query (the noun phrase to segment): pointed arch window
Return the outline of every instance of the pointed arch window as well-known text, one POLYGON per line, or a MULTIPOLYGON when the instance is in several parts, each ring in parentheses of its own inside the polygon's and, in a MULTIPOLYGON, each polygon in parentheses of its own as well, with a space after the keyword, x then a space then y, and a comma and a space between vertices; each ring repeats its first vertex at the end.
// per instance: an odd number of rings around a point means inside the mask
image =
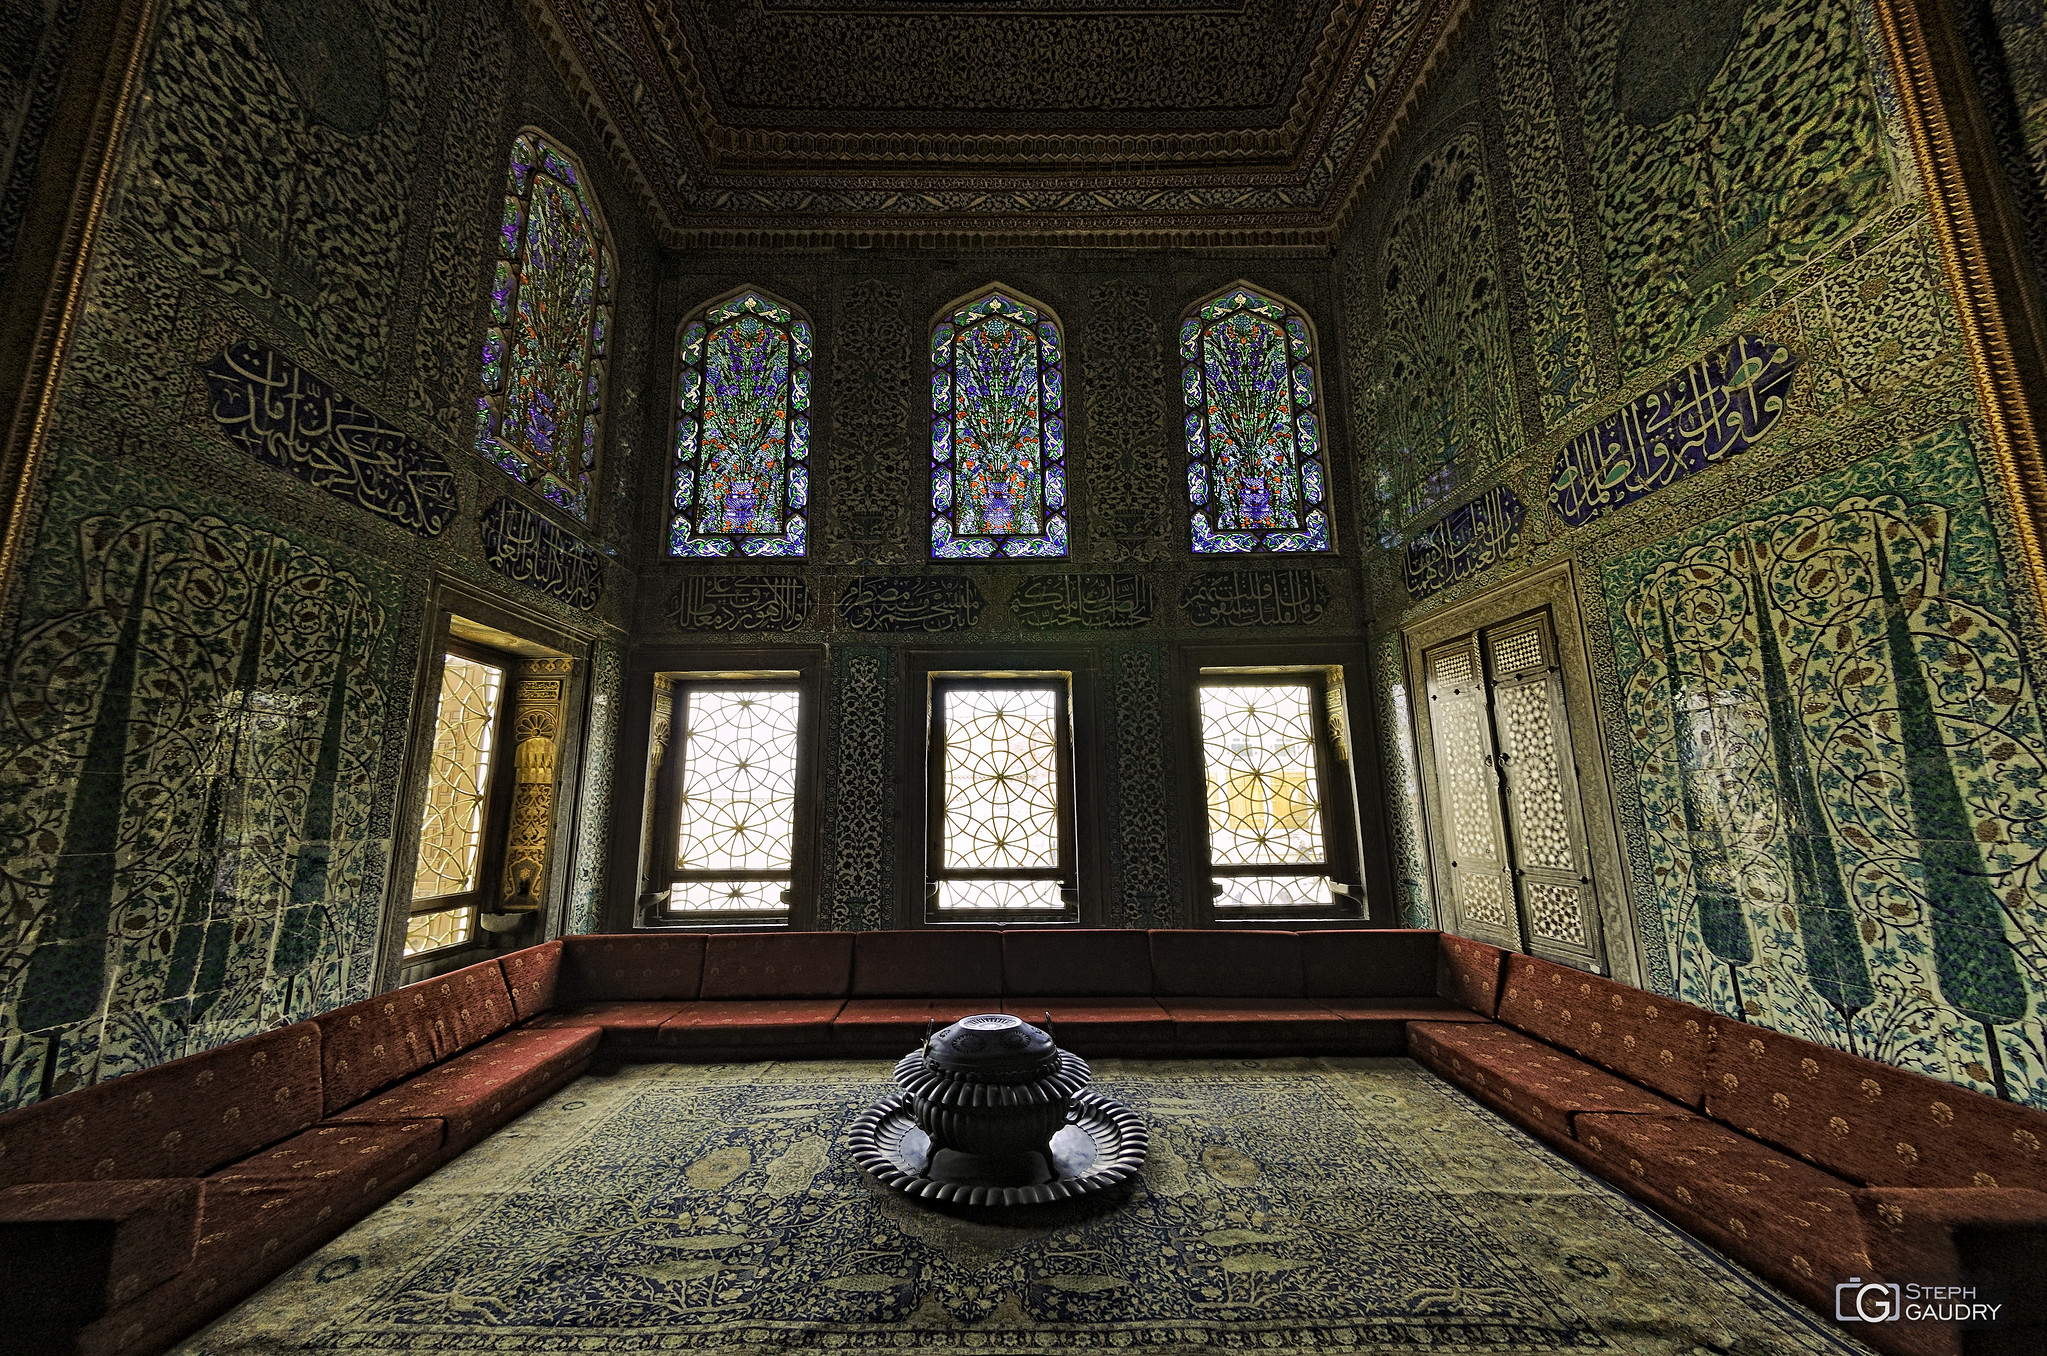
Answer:
POLYGON ((668 552, 675 556, 804 556, 807 541, 812 327, 799 312, 761 292, 744 289, 708 305, 684 323, 678 346, 674 476, 668 552))
POLYGON ((577 517, 587 519, 595 475, 611 309, 612 255, 584 175, 573 159, 530 128, 516 139, 509 168, 477 407, 477 450, 508 473, 577 517))
POLYGON ((1202 554, 1310 552, 1331 550, 1331 529, 1312 330, 1298 308, 1271 295, 1239 284, 1188 309, 1180 334, 1192 551, 1202 554))
POLYGON ((992 286, 946 308, 932 328, 932 557, 942 559, 1005 557, 1065 557, 1068 549, 1063 411, 1063 334, 1057 319, 1046 308, 1006 289, 992 286))

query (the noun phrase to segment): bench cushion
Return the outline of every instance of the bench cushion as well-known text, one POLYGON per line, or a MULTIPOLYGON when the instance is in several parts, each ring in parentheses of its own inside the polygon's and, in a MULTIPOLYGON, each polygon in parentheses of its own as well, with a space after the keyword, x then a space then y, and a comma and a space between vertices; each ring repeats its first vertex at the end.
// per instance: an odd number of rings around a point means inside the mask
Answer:
POLYGON ((531 1029, 595 1028, 601 1030, 604 1043, 614 1047, 650 1046, 658 1044, 661 1028, 693 1005, 686 1002, 664 1000, 660 1001, 621 1001, 582 1003, 545 1015, 532 1023, 531 1029))
POLYGON ((864 1053, 878 1050, 891 1054, 905 1053, 922 1042, 928 1024, 938 1030, 968 1015, 1001 1011, 1001 999, 990 997, 980 999, 954 998, 937 1000, 880 998, 856 998, 848 1000, 832 1023, 833 1044, 864 1053))
POLYGON ((1502 974, 1508 953, 1496 946, 1448 933, 1439 933, 1438 938, 1436 993, 1488 1018, 1495 1016, 1500 996, 1502 974))
POLYGON ((1304 994, 1299 940, 1293 932, 1228 929, 1153 930, 1149 935, 1155 994, 1164 997, 1223 998, 1227 997, 1302 998, 1304 994))
POLYGON ((198 1177, 317 1122, 321 1113, 321 1037, 314 1023, 299 1023, 89 1086, 0 1116, 0 1187, 47 1182, 198 1177))
POLYGON ((1436 994, 1438 934, 1435 930, 1401 929, 1343 929, 1303 933, 1299 943, 1305 995, 1311 998, 1386 997, 1436 994))
POLYGON ((513 1003, 496 959, 339 1008, 312 1019, 320 1027, 325 1113, 331 1114, 508 1028, 513 1020, 513 1003))
POLYGON ((1660 1116, 1591 1114, 1577 1117, 1576 1138, 1596 1159, 1611 1166, 1614 1181, 1649 1189, 1696 1215, 1700 1221, 1739 1240, 1740 1260, 1812 1304, 1831 1297, 1831 1284, 1867 1267, 1852 1184, 1697 1115, 1660 1116))
MULTIPOLYGON (((171 1279, 191 1264, 197 1239, 202 1185, 195 1178, 30 1184, 0 1189, 0 1258, 18 1305, 25 1302, 31 1324, 41 1316, 60 1326, 67 1314, 74 1323, 120 1305, 171 1279), (104 1273, 104 1285, 94 1290, 83 1283, 104 1273)), ((58 1343, 56 1333, 34 1333, 36 1340, 13 1348, 26 1351, 58 1343)), ((17 1344, 28 1335, 16 1330, 17 1344)), ((19 1308, 9 1322, 19 1324, 19 1308)))
POLYGON ((1714 1019, 1707 1063, 1706 1110, 1712 1117, 1852 1181, 1876 1187, 2000 1187, 2047 1191, 2047 1113, 2010 1104, 1917 1074, 1725 1018, 1714 1019))
POLYGON ((1409 1052, 1424 1064, 1512 1118, 1560 1138, 1571 1138, 1573 1115, 1596 1112, 1669 1115, 1683 1111, 1678 1105, 1554 1048, 1497 1024, 1416 1022, 1408 1025, 1409 1052))
POLYGON ((1071 997, 1094 996, 1146 997, 1153 988, 1149 940, 1143 931, 1122 929, 1019 929, 1002 933, 1003 992, 1071 997))
POLYGON ((609 935, 579 935, 565 938, 559 1004, 635 1000, 693 1000, 699 995, 707 937, 699 933, 641 933, 609 935))
POLYGON ((1004 996, 1001 1010, 1042 1028, 1049 1010, 1057 1043, 1084 1056, 1110 1053, 1130 1045, 1170 1046, 1176 1038, 1173 1023, 1166 1011, 1154 999, 1128 996, 1037 996, 1004 996))
POLYGON ((1530 956, 1509 956, 1497 1020, 1573 1053, 1696 1110, 1702 1103, 1708 1031, 1714 1015, 1700 1008, 1530 956))
POLYGON ((853 934, 832 932, 791 932, 748 934, 712 935, 708 940, 700 997, 706 1000, 844 997, 849 991, 852 966, 853 934))
MULTIPOLYGON (((444 1126, 436 1119, 419 1119, 394 1123, 329 1123, 318 1126, 204 1179, 209 1201, 230 1195, 268 1202, 302 1215, 305 1229, 362 1214, 437 1164, 444 1126)), ((216 1225, 202 1224, 202 1232, 212 1232, 216 1225)))
POLYGON ((1001 934, 990 930, 934 928, 919 930, 870 931, 854 934, 854 955, 851 994, 857 998, 913 998, 936 999, 1000 993, 1002 989, 1002 959, 1001 934))
POLYGON ((562 942, 558 939, 543 944, 508 953, 498 958, 513 1004, 516 1021, 524 1022, 549 1011, 555 1006, 562 961, 562 942))
POLYGON ((1162 997, 1157 1001, 1173 1022, 1176 1043, 1190 1044, 1264 1045, 1315 1048, 1342 1044, 1347 1031, 1343 1019, 1319 1005, 1300 999, 1243 997, 1209 998, 1162 997))
POLYGON ((804 998, 707 1000, 687 1005, 659 1029, 658 1041, 662 1046, 685 1048, 739 1048, 769 1050, 795 1046, 824 1046, 830 1041, 832 1024, 846 1000, 835 998, 804 998))
POLYGON ((1482 1023, 1488 1020, 1449 1000, 1432 996, 1413 997, 1355 998, 1324 998, 1316 1000, 1320 1006, 1349 1022, 1372 1023, 1423 1021, 1463 1023, 1482 1023))
POLYGON ((445 1123, 445 1147, 452 1151, 468 1147, 539 1098, 581 1073, 597 1049, 602 1033, 598 1028, 527 1028, 512 1032, 331 1117, 333 1122, 392 1122, 431 1118, 445 1123))

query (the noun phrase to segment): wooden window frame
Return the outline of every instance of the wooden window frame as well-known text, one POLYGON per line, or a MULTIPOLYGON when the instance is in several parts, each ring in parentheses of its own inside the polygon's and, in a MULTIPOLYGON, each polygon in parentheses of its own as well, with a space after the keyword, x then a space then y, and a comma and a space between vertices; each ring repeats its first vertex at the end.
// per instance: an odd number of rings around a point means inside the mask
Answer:
POLYGON ((929 720, 926 744, 925 867, 926 923, 936 924, 1023 922, 1078 922, 1077 825, 1075 820, 1070 675, 996 676, 935 672, 929 675, 929 720), (1055 698, 1055 751, 1057 863, 1053 868, 959 868, 943 866, 943 830, 945 823, 944 771, 947 731, 942 694, 951 691, 1051 691, 1055 698), (952 880, 1048 880, 1058 881, 1062 907, 1058 910, 942 909, 938 902, 940 884, 952 880))
POLYGON ((658 777, 650 846, 650 879, 656 898, 646 903, 646 925, 663 927, 736 925, 787 926, 797 899, 807 888, 799 868, 803 844, 816 838, 816 796, 805 792, 815 783, 806 731, 815 722, 814 703, 799 675, 747 677, 675 674, 671 689, 671 735, 658 777), (685 718, 692 692, 795 692, 799 701, 795 748, 796 761, 789 863, 787 870, 681 870, 674 865, 679 850, 681 797, 686 768, 685 718), (697 881, 773 880, 788 877, 781 908, 769 910, 675 910, 664 903, 676 884, 697 881))

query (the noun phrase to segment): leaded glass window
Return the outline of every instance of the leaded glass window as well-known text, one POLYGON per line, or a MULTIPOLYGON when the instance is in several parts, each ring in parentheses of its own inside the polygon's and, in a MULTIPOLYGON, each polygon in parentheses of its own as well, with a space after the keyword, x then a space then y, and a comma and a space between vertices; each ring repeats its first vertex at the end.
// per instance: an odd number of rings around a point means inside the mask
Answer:
POLYGON ((676 405, 674 489, 668 550, 674 556, 804 556, 809 485, 810 383, 813 337, 809 323, 791 308, 755 291, 745 291, 709 306, 685 323, 680 336, 676 405))
POLYGON ((404 945, 405 957, 467 942, 473 937, 493 771, 496 763, 506 674, 504 668, 464 654, 445 655, 413 883, 411 916, 404 945))
POLYGON ((595 472, 611 310, 612 258, 584 176, 571 158, 530 129, 516 139, 509 167, 477 410, 477 449, 506 472, 578 517, 587 518, 595 472))
POLYGON ((1217 912, 1326 913, 1350 903, 1355 888, 1342 883, 1356 874, 1353 854, 1344 840, 1349 820, 1332 796, 1342 784, 1331 772, 1337 763, 1331 732, 1330 697, 1338 691, 1319 674, 1295 674, 1207 678, 1198 689, 1198 712, 1205 787, 1209 857, 1217 912))
POLYGON ((932 330, 932 554, 934 558, 1065 557, 1068 539, 1062 384, 1063 338, 1057 319, 1040 306, 1004 290, 990 290, 947 310, 932 330))
POLYGON ((1076 897, 1068 697, 1065 679, 957 679, 933 681, 930 755, 929 878, 934 914, 952 918, 979 913, 1056 915, 1071 912, 1076 897))
POLYGON ((1191 548, 1201 554, 1325 551, 1332 547, 1312 332, 1298 308, 1270 295, 1239 285, 1191 309, 1180 330, 1191 548))
POLYGON ((802 699, 799 689, 791 685, 688 683, 675 688, 673 776, 676 780, 671 830, 674 847, 666 903, 668 913, 689 915, 784 914, 792 885, 799 791, 798 738, 802 699))

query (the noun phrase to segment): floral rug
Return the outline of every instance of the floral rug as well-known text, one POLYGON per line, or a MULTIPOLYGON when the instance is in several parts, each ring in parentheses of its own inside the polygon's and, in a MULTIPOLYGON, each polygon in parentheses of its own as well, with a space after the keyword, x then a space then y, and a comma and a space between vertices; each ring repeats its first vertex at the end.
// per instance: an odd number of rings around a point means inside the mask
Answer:
POLYGON ((1861 1352, 1803 1309, 1527 1138, 1407 1059, 1099 1062, 1096 1085, 1147 1116, 1153 1154, 1141 1182, 1112 1200, 1055 1207, 1012 1220, 914 1205, 869 1184, 837 1147, 850 1120, 886 1090, 882 1069, 867 1064, 639 1065, 586 1077, 365 1220, 184 1346, 191 1353, 334 1351, 551 1353, 975 1351, 1539 1352, 1608 1350, 1625 1356, 1861 1352))

